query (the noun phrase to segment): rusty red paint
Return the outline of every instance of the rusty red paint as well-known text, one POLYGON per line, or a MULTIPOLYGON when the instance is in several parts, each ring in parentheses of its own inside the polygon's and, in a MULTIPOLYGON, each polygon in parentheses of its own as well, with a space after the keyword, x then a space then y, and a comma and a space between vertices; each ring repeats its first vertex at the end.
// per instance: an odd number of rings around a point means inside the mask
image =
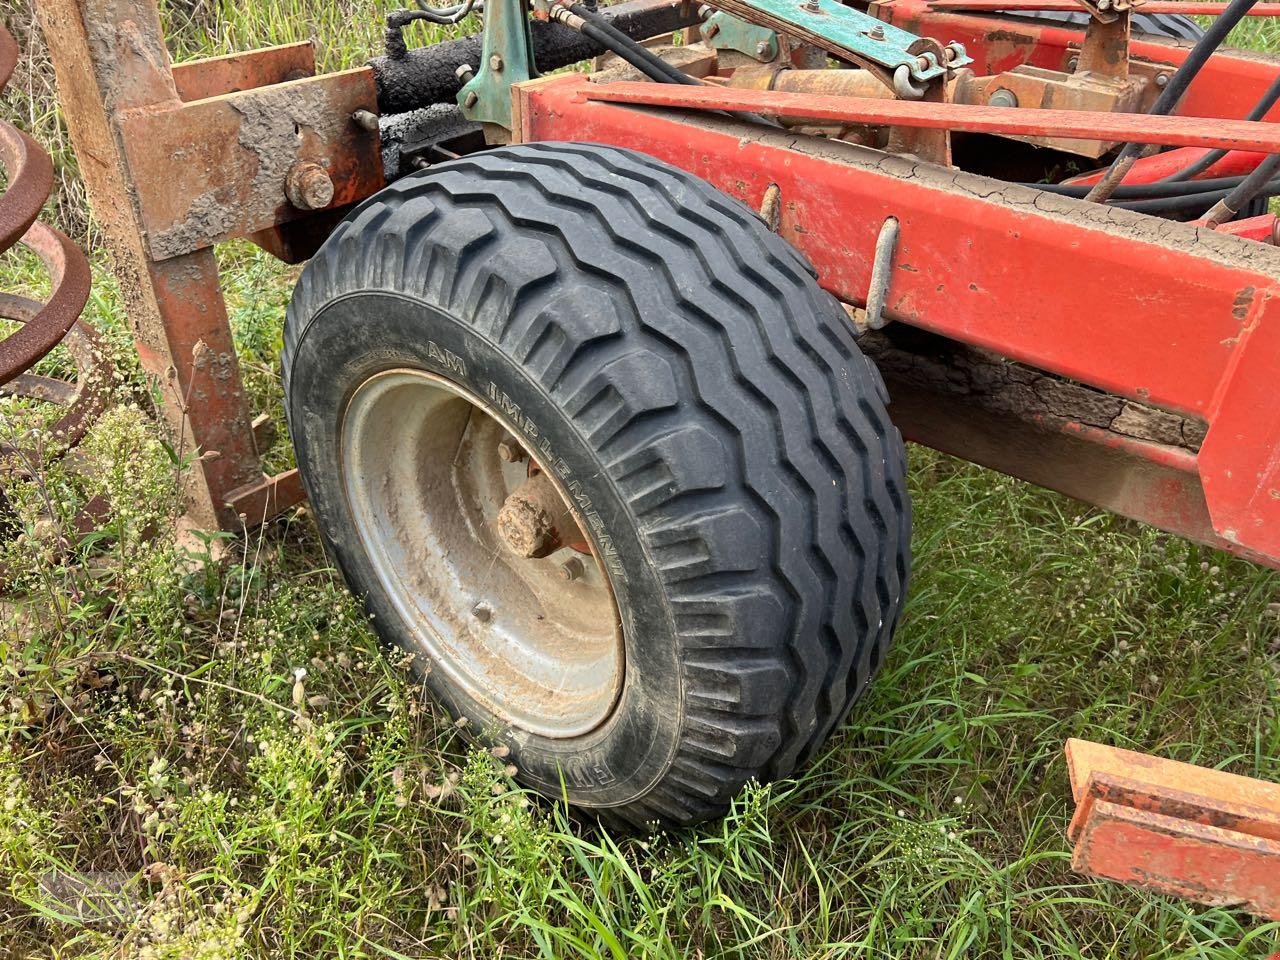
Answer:
POLYGON ((1280 153, 1280 125, 1258 122, 1187 117, 1028 108, 1012 109, 969 104, 831 96, 710 86, 691 86, 628 82, 589 85, 580 95, 586 100, 667 108, 751 112, 780 117, 798 117, 833 123, 884 125, 1066 139, 1128 141, 1177 146, 1206 146, 1280 153))
POLYGON ((1214 905, 1240 906, 1258 915, 1280 919, 1280 785, 1079 740, 1067 741, 1068 766, 1077 809, 1069 831, 1074 842, 1073 869, 1083 872, 1214 905))
POLYGON ((316 74, 314 43, 307 41, 186 62, 172 66, 172 75, 178 95, 184 103, 285 82, 316 74))
POLYGON ((170 102, 164 109, 149 108, 127 112, 120 120, 122 140, 151 258, 157 261, 192 252, 233 237, 241 237, 306 216, 310 212, 290 204, 287 194, 288 172, 301 161, 324 169, 334 187, 326 206, 343 206, 370 195, 384 184, 378 137, 350 120, 356 110, 376 111, 377 102, 372 70, 363 68, 225 94, 189 103, 170 102))

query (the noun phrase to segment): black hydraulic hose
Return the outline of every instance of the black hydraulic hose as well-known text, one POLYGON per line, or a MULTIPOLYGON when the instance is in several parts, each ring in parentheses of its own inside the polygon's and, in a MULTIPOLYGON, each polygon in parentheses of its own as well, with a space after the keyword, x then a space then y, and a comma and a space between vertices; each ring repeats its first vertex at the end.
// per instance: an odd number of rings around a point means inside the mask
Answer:
POLYGON ((639 69, 652 79, 662 82, 642 64, 648 64, 654 71, 665 75, 669 82, 687 85, 701 85, 698 80, 681 71, 619 30, 594 10, 581 2, 568 7, 569 11, 585 21, 579 29, 584 35, 596 41, 639 69))
MULTIPOLYGON (((1207 192, 1155 198, 1114 201, 1110 205, 1126 209, 1156 214, 1206 208, 1211 204, 1220 203, 1230 196, 1232 189, 1224 188, 1207 192)), ((1280 178, 1273 175, 1272 179, 1260 185, 1256 192, 1251 194, 1245 202, 1261 195, 1275 196, 1280 194, 1280 178)))
POLYGON ((1212 228, 1232 218, 1250 202, 1265 191, 1269 191, 1272 179, 1280 169, 1280 154, 1273 154, 1268 156, 1249 174, 1208 212, 1205 217, 1207 225, 1212 228))
MULTIPOLYGON (((1216 148, 1206 152, 1202 157, 1185 168, 1163 178, 1160 182, 1169 183, 1188 181, 1205 172, 1229 153, 1226 149, 1216 148)), ((1280 98, 1280 75, 1278 75, 1249 113, 1244 119, 1255 122, 1262 120, 1280 98)))
MULTIPOLYGON (((1230 0, 1229 4, 1195 44, 1148 112, 1149 115, 1167 115, 1171 113, 1201 69, 1222 44, 1229 33, 1259 0, 1230 0)), ((1105 201, 1122 181, 1138 157, 1143 144, 1131 141, 1125 144, 1102 178, 1088 194, 1087 199, 1099 202, 1105 201)))
MULTIPOLYGON (((1229 190, 1239 185, 1245 180, 1245 175, 1184 182, 1172 182, 1160 181, 1143 184, 1122 184, 1112 194, 1111 200, 1133 200, 1183 196, 1200 193, 1229 190)), ((1090 185, 1048 184, 1028 184, 1044 191, 1070 197, 1084 198, 1091 189, 1090 185)))
MULTIPOLYGON (((695 86, 702 86, 701 81, 688 75, 620 31, 592 9, 579 3, 566 9, 573 19, 562 17, 561 22, 579 31, 584 36, 604 46, 656 82, 661 82, 695 86)), ((732 111, 726 111, 729 116, 743 121, 777 127, 777 123, 755 113, 732 111)))

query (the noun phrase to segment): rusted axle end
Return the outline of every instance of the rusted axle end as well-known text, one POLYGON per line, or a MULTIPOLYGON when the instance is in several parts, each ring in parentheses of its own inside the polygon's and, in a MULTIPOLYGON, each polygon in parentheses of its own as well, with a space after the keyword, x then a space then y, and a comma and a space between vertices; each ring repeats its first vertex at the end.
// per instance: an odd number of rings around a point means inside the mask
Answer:
POLYGON ((1068 834, 1075 842, 1072 865, 1077 871, 1216 906, 1238 907, 1262 917, 1280 920, 1280 785, 1072 738, 1065 746, 1076 809, 1068 834))

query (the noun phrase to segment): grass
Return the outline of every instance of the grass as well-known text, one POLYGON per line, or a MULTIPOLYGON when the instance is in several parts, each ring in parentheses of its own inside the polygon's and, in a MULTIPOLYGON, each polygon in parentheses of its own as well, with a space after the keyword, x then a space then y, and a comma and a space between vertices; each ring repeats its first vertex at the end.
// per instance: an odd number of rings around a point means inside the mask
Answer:
MULTIPOLYGON (((1280 927, 1230 909, 1209 909, 1073 875, 1064 834, 1071 807, 1060 746, 1077 735, 1280 780, 1280 583, 1274 574, 927 451, 912 449, 916 575, 906 618, 882 675, 820 759, 794 781, 748 790, 727 820, 697 831, 643 838, 609 835, 520 790, 501 758, 471 751, 399 664, 381 656, 370 628, 324 558, 305 508, 228 543, 230 559, 202 567, 173 542, 177 464, 141 404, 116 407, 82 446, 89 470, 72 473, 53 459, 36 410, 0 400, 0 438, 31 449, 32 479, 5 483, 23 526, 3 550, 10 586, 0 607, 0 956, 138 958, 324 957, 1161 958, 1261 958, 1275 949, 1280 927), (101 528, 82 535, 70 523, 78 506, 98 494, 114 506, 101 528), (115 894, 67 891, 67 875, 96 877, 115 894)), ((168 12, 176 51, 183 57, 323 34, 327 67, 359 61, 379 33, 367 0, 312 5, 221 1, 216 7, 168 12)), ((278 415, 280 327, 294 272, 238 243, 220 251, 239 351, 256 409, 278 415)), ((126 401, 148 391, 133 362, 119 296, 100 265, 89 318, 109 333, 126 401)), ((3 265, 3 288, 39 291, 33 265, 15 257, 3 265)), ((43 100, 21 114, 46 130, 57 121, 43 100)), ((284 441, 269 455, 274 468, 290 460, 284 441)))

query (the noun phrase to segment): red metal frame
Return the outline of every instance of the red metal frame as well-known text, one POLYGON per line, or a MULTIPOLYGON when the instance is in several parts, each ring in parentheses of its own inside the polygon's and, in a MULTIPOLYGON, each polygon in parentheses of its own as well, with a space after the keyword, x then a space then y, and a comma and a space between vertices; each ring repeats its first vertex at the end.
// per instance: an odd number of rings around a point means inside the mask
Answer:
POLYGON ((1072 864, 1074 870, 1213 905, 1239 907, 1260 916, 1280 920, 1280 785, 1085 741, 1068 740, 1066 752, 1073 795, 1077 806, 1068 834, 1075 843, 1072 864))
MULTIPOLYGON (((1266 396, 1280 356, 1280 250, 1251 241, 1085 203, 843 144, 811 142, 689 112, 687 108, 741 110, 843 120, 1032 132, 1078 123, 1082 133, 1200 145, 1237 143, 1241 131, 1270 142, 1276 127, 1220 119, 1244 114, 1280 69, 1280 63, 1253 55, 1217 55, 1188 92, 1183 113, 1217 118, 1212 124, 1176 118, 1166 123, 1114 115, 1038 116, 1041 111, 787 95, 766 91, 609 83, 595 86, 579 75, 548 78, 522 85, 516 92, 519 140, 591 140, 641 150, 688 170, 755 207, 774 183, 782 193, 780 232, 811 258, 825 287, 849 304, 865 303, 876 236, 888 216, 901 223, 897 261, 887 302, 888 317, 1118 395, 1203 420, 1209 427, 1199 452, 1137 440, 1087 425, 1055 425, 1099 451, 1088 467, 1045 477, 1045 443, 953 442, 957 417, 937 404, 913 403, 912 436, 1182 534, 1276 565, 1280 556, 1280 413, 1266 396)), ((894 0, 881 13, 921 34, 966 43, 979 73, 1003 71, 1023 63, 1062 69, 1079 50, 1081 31, 931 11, 923 1, 894 0)), ((1186 56, 1182 46, 1135 40, 1134 55, 1174 65, 1186 56)), ((988 433, 1021 430, 1006 417, 988 425, 988 433)))

